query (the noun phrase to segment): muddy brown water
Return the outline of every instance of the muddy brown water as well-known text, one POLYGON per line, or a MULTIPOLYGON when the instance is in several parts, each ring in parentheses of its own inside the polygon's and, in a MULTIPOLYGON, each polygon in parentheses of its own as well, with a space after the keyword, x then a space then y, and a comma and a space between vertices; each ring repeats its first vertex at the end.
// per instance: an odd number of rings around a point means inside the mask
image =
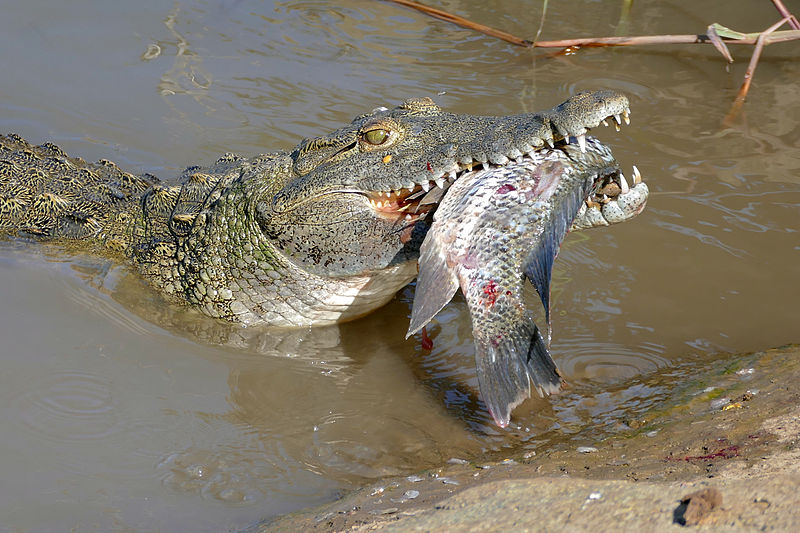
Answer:
MULTIPOLYGON (((0 243, 0 529, 11 531, 217 531, 326 501, 384 476, 415 472, 453 458, 497 457, 552 446, 591 426, 610 433, 620 422, 659 405, 693 363, 800 340, 800 150, 800 65, 796 43, 767 47, 742 116, 729 125, 722 125, 749 58, 749 48, 732 48, 737 61, 729 70, 710 46, 595 50, 550 59, 382 2, 150 1, 102 4, 81 0, 64 5, 36 0, 4 6, 0 26, 0 128, 37 142, 54 141, 73 156, 110 159, 129 170, 170 178, 186 165, 210 162, 227 150, 251 154, 293 146, 300 138, 334 129, 360 113, 413 96, 431 96, 451 111, 502 115, 550 107, 577 90, 607 87, 627 92, 632 100, 632 126, 599 132, 626 168, 637 163, 653 191, 647 210, 633 223, 568 236, 555 265, 553 294, 553 353, 571 387, 553 400, 532 399, 516 410, 509 430, 496 430, 476 396, 469 318, 460 296, 444 310, 431 330, 435 349, 423 352, 418 339, 403 340, 414 289, 404 289, 389 305, 363 320, 337 327, 288 332, 241 330, 166 305, 124 267, 58 247, 16 241, 0 243)), ((628 19, 611 3, 582 1, 551 4, 542 38, 615 34, 696 33, 715 21, 743 31, 763 30, 778 18, 769 2, 636 2, 628 19)), ((541 14, 537 2, 448 1, 441 7, 527 37, 534 34, 541 14)))

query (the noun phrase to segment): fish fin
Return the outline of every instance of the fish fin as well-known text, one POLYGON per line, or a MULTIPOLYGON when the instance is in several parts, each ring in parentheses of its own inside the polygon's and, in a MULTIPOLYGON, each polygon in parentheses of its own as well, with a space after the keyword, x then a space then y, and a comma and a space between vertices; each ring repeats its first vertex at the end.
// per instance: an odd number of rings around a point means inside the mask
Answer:
POLYGON ((498 339, 475 335, 477 374, 481 396, 496 424, 502 428, 508 425, 512 409, 531 396, 531 382, 541 396, 558 392, 563 384, 563 380, 551 356, 537 327, 531 318, 527 317, 520 327, 498 339))
POLYGON ((530 251, 523 266, 524 273, 534 286, 540 297, 545 313, 545 317, 548 327, 548 345, 550 337, 550 290, 552 267, 559 250, 560 246, 580 208, 583 199, 586 195, 584 191, 576 187, 560 204, 552 209, 552 213, 543 229, 541 245, 530 251))
POLYGON ((423 245, 419 261, 419 274, 417 278, 415 293, 409 327, 406 335, 407 339, 427 324, 452 298, 458 288, 458 281, 456 276, 447 265, 445 260, 438 252, 423 245))

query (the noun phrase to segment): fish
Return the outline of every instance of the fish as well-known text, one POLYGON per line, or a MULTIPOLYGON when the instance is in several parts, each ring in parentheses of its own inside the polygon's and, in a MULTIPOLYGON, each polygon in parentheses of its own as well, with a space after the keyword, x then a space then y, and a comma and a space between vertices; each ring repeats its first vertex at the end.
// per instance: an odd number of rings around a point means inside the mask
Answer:
POLYGON ((489 166, 463 175, 450 185, 433 216, 433 222, 420 248, 419 269, 407 338, 423 328, 452 298, 459 287, 465 297, 471 319, 480 396, 498 427, 508 426, 512 409, 531 396, 531 383, 540 396, 560 392, 565 382, 548 349, 550 337, 550 283, 553 264, 562 242, 574 222, 579 214, 585 219, 588 205, 598 206, 609 198, 602 196, 610 183, 626 183, 615 190, 631 191, 609 149, 594 137, 587 137, 585 143, 561 144, 554 149, 531 153, 499 167, 489 166), (541 300, 548 328, 547 342, 524 301, 523 292, 526 278, 533 284, 541 300))

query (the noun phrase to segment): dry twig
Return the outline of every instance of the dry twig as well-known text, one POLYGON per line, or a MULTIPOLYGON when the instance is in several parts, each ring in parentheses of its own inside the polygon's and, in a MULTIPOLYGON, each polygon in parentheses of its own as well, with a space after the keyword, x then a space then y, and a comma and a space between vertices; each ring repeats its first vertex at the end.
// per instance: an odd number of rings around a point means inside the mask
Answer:
POLYGON ((763 32, 743 33, 732 30, 716 23, 709 25, 706 34, 661 35, 584 38, 549 41, 538 41, 538 32, 535 40, 524 39, 488 26, 470 21, 462 17, 409 0, 388 0, 395 3, 418 10, 431 16, 498 38, 515 45, 528 48, 557 48, 575 50, 582 47, 597 47, 674 44, 713 44, 728 62, 733 62, 733 58, 727 48, 728 44, 746 44, 755 46, 745 77, 728 118, 736 114, 741 107, 748 92, 754 72, 764 46, 773 43, 800 40, 800 24, 797 19, 785 6, 781 0, 771 0, 783 19, 763 32), (792 30, 775 31, 784 24, 788 24, 792 30))

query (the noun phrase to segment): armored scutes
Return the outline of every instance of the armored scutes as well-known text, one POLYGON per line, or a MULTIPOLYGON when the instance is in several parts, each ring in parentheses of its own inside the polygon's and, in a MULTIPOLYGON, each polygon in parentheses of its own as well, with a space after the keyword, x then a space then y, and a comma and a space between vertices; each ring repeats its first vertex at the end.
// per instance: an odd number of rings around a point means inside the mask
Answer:
MULTIPOLYGON (((416 261, 432 215, 447 186, 477 165, 501 166, 526 154, 561 149, 571 138, 584 148, 586 131, 610 116, 627 116, 627 98, 610 90, 578 94, 550 111, 502 117, 486 117, 445 113, 428 98, 412 99, 391 110, 380 108, 325 136, 303 141, 292 151, 245 158, 228 154, 209 167, 189 167, 173 186, 164 184, 151 175, 134 176, 103 160, 93 164, 69 157, 51 143, 34 147, 16 135, 0 136, 0 233, 32 235, 40 239, 72 239, 102 253, 128 258, 155 288, 214 317, 249 324, 264 323, 277 326, 304 326, 350 320, 380 307, 417 275, 416 261)), ((596 203, 577 217, 587 226, 607 223, 596 203)))

